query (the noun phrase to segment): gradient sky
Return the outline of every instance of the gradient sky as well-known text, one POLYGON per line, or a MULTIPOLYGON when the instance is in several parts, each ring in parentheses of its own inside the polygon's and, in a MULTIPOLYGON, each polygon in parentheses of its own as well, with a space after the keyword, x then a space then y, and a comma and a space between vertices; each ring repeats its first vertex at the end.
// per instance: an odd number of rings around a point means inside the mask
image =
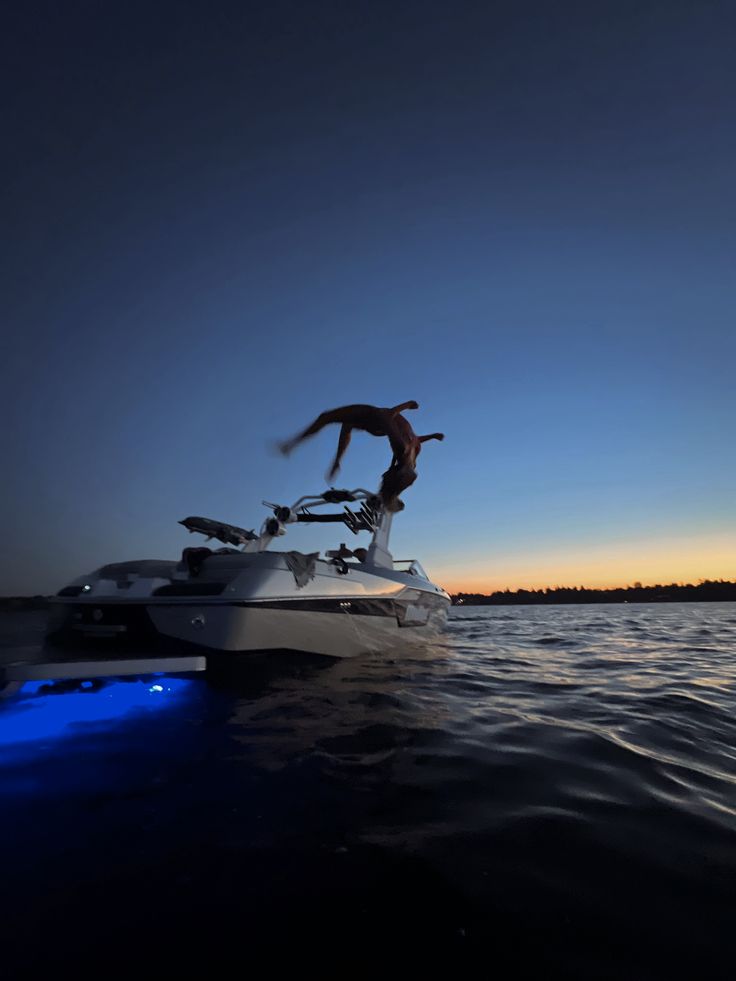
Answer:
MULTIPOLYGON (((729 2, 608 3, 33 3, 5 10, 2 37, 3 95, 2 430, 4 540, 0 595, 49 592, 107 560, 175 556, 194 541, 175 522, 194 513, 257 528, 265 515, 262 498, 286 503, 320 489, 338 436, 331 428, 284 460, 270 449, 326 408, 350 402, 421 402, 410 418, 418 433, 444 430, 446 441, 427 444, 394 532, 394 555, 420 558, 435 579, 451 590, 736 578, 734 423, 736 419, 735 247, 736 243, 736 8, 729 2)), ((338 486, 375 485, 390 456, 386 443, 359 433, 348 451, 338 486)), ((293 531, 284 548, 330 547, 353 536, 293 531)))

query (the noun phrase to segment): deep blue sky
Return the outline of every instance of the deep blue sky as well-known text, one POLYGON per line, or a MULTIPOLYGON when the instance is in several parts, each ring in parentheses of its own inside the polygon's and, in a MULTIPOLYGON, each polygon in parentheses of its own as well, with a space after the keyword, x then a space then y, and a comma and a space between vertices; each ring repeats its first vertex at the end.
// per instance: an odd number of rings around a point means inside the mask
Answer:
MULTIPOLYGON (((734 325, 736 10, 731 3, 640 3, 15 4, 3 24, 3 331, 2 354, 4 544, 0 595, 55 590, 72 576, 119 557, 172 556, 193 542, 175 522, 193 512, 252 527, 263 519, 262 498, 285 502, 320 488, 338 435, 330 429, 283 461, 268 446, 307 424, 321 409, 357 400, 389 405, 414 397, 422 407, 410 417, 418 432, 446 431, 446 442, 428 444, 395 530, 395 553, 417 554, 448 587, 676 579, 735 574, 733 425, 736 421, 736 329, 734 325)), ((390 453, 380 441, 357 435, 346 457, 341 485, 376 485, 390 453)), ((317 539, 295 532, 283 546, 313 548, 317 539)))

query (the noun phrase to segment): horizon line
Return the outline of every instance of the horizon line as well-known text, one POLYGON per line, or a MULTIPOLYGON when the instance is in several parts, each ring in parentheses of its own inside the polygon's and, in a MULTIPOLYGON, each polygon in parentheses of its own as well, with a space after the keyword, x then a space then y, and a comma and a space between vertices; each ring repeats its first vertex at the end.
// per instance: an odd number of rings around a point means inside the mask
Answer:
POLYGON ((455 589, 450 595, 489 595, 524 592, 533 593, 544 593, 548 591, 559 591, 563 590, 593 592, 604 592, 622 590, 640 590, 672 588, 697 588, 710 585, 729 585, 736 586, 736 580, 725 579, 721 578, 715 579, 702 578, 695 582, 676 581, 651 583, 643 583, 639 581, 622 585, 591 586, 579 585, 552 585, 541 587, 533 587, 521 586, 513 588, 508 587, 492 589, 487 593, 466 589, 455 589))

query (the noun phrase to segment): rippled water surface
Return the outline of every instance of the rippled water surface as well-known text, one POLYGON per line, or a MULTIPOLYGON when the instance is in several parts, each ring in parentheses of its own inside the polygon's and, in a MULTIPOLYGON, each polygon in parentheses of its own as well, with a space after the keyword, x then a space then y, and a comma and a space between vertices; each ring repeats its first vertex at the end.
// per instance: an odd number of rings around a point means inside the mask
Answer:
MULTIPOLYGON (((154 691, 157 678, 53 694, 28 689, 0 704, 5 950, 20 964, 44 970, 81 922, 91 960, 111 956, 121 966, 139 943, 156 962, 165 960, 157 939, 185 945, 192 963, 226 963, 245 948, 379 951, 402 946, 417 956, 450 949, 459 959, 481 956, 491 972, 506 977, 554 970, 571 977, 672 977, 687 970, 703 977, 732 976, 736 916, 736 604, 664 604, 658 605, 454 608, 444 638, 430 646, 348 661, 253 659, 239 676, 198 678, 154 691)), ((6 660, 38 656, 39 616, 13 613, 2 621, 6 660)))

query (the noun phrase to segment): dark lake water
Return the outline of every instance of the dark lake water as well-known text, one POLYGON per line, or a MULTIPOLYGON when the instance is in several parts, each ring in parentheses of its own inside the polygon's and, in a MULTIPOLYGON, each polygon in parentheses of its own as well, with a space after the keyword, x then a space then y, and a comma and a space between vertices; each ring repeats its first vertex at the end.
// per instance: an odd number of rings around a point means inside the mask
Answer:
MULTIPOLYGON (((2 793, 2 951, 7 977, 58 970, 59 957, 100 976, 146 966, 158 970, 180 958, 217 976, 258 949, 351 969, 358 960, 401 950, 420 960, 450 952, 458 964, 480 958, 485 976, 516 977, 543 972, 583 978, 734 977, 736 945, 736 603, 654 605, 454 608, 444 637, 435 644, 347 661, 253 659, 238 677, 147 678, 51 694, 35 685, 0 703, 0 789, 2 793)), ((6 660, 37 657, 43 615, 18 613, 4 616, 0 628, 6 660)))

